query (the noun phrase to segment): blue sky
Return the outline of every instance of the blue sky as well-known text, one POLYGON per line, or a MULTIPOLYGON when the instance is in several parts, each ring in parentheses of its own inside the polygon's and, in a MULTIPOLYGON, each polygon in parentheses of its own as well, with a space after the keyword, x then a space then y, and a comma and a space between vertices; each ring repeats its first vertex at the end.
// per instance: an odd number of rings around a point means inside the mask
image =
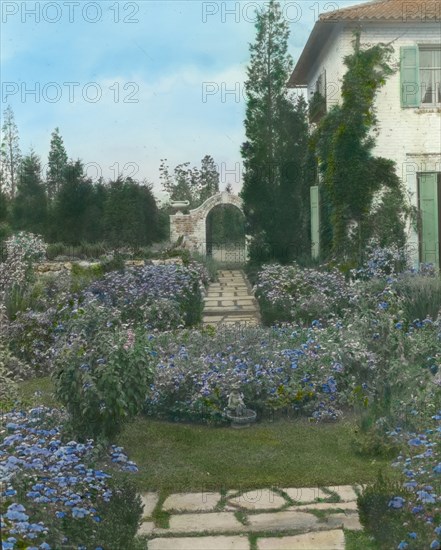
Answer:
MULTIPOLYGON (((70 158, 82 158, 91 177, 102 175, 106 178, 120 173, 151 181, 156 192, 160 193, 159 170, 160 159, 167 158, 171 167, 187 161, 196 166, 206 153, 213 156, 221 171, 221 188, 230 182, 235 190, 240 190, 241 170, 240 145, 244 139, 243 123, 245 111, 243 84, 249 56, 248 46, 255 38, 255 9, 263 9, 264 1, 147 0, 131 2, 123 0, 90 2, 86 0, 23 2, 2 0, 1 51, 2 112, 9 103, 13 108, 20 135, 22 152, 27 153, 32 146, 46 163, 51 132, 58 125, 70 158)), ((311 31, 318 12, 359 3, 355 1, 298 1, 283 0, 284 15, 290 22, 290 52, 296 62, 311 31)))

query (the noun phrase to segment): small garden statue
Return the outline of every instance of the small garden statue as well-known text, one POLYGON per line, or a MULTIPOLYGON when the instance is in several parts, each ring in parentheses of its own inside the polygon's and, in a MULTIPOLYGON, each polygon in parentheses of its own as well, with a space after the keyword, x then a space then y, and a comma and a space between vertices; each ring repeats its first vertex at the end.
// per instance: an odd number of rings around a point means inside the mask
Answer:
POLYGON ((229 396, 227 408, 229 412, 234 414, 235 416, 240 417, 245 414, 246 407, 243 400, 243 395, 240 393, 238 385, 234 385, 229 396))
POLYGON ((250 424, 256 420, 256 413, 250 409, 247 409, 243 400, 243 396, 240 392, 240 386, 236 384, 231 388, 231 392, 228 398, 228 404, 225 410, 225 414, 228 419, 231 420, 231 428, 247 428, 250 424))

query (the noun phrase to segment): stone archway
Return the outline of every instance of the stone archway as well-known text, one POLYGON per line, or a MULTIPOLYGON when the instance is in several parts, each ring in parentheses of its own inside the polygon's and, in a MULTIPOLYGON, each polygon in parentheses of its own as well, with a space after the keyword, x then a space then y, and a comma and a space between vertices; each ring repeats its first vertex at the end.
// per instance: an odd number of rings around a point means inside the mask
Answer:
MULTIPOLYGON (((170 215, 170 239, 172 243, 176 243, 181 237, 183 240, 183 246, 191 250, 195 250, 204 255, 207 253, 206 240, 206 232, 207 216, 213 208, 219 205, 232 205, 237 207, 243 214, 243 207, 241 198, 236 195, 231 194, 224 191, 210 197, 202 204, 198 207, 192 210, 187 214, 178 211, 175 215, 170 215)), ((246 249, 246 245, 247 239, 245 239, 244 256, 244 262, 247 258, 246 249)))

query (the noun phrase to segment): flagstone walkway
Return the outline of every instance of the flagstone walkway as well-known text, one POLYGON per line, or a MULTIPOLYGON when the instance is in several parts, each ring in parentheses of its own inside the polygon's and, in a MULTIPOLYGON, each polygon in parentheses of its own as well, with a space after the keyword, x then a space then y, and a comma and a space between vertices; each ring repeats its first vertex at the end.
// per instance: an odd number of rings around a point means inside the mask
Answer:
POLYGON ((156 493, 147 493, 142 496, 144 507, 144 518, 139 533, 148 537, 148 550, 345 550, 344 530, 360 530, 356 499, 360 486, 340 486, 322 488, 273 488, 244 492, 232 490, 219 492, 181 493, 170 495, 161 501, 156 493), (153 516, 168 518, 168 527, 154 525, 153 516))
POLYGON ((260 323, 260 317, 258 304, 252 292, 251 287, 242 270, 220 270, 217 282, 210 284, 204 302, 203 325, 222 325, 220 324, 233 325, 237 323, 251 325, 256 325, 260 323))

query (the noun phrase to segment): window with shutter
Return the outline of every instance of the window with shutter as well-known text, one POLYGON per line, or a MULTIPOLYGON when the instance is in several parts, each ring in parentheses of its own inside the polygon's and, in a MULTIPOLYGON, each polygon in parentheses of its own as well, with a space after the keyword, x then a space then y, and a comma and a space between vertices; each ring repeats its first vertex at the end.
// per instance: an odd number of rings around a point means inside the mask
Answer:
POLYGON ((419 107, 420 103, 419 68, 419 53, 418 46, 409 46, 401 47, 400 51, 401 103, 402 107, 419 107))
POLYGON ((400 48, 401 103, 402 107, 436 107, 441 105, 441 46, 428 45, 405 46, 400 48))
POLYGON ((440 268, 440 252, 441 240, 440 236, 441 230, 440 224, 441 190, 441 173, 431 172, 433 173, 422 173, 418 175, 418 185, 419 205, 420 219, 421 223, 420 230, 420 258, 421 262, 431 264, 440 268))

